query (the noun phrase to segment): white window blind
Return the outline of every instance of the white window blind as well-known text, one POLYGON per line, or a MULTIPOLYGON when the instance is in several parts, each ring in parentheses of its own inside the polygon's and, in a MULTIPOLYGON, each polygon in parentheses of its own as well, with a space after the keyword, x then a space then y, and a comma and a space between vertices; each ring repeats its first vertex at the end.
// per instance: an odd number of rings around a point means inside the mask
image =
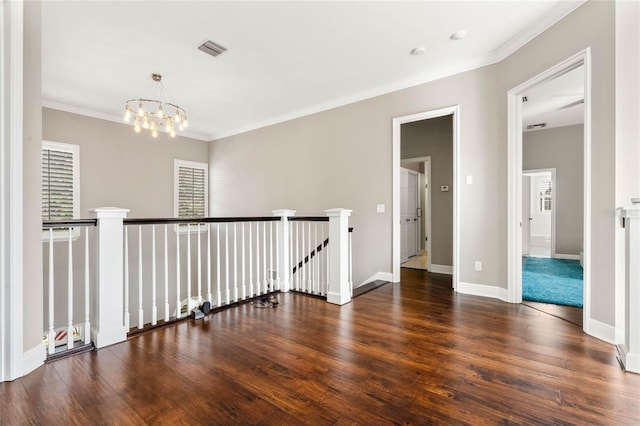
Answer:
POLYGON ((552 209, 552 181, 543 181, 538 184, 539 204, 539 212, 550 212, 552 209))
POLYGON ((176 160, 176 187, 177 192, 176 209, 177 217, 182 218, 205 217, 207 212, 208 190, 207 164, 201 163, 196 163, 176 160))
POLYGON ((42 155, 42 214, 43 220, 66 220, 77 218, 79 209, 78 172, 78 146, 47 142, 43 142, 42 155))

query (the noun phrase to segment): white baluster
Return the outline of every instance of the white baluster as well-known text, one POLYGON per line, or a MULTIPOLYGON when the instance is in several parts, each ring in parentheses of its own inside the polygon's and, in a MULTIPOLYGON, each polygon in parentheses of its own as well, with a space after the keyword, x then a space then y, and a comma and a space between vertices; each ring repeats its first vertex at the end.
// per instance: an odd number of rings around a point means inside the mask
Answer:
POLYGON ((83 329, 84 331, 84 344, 90 344, 90 283, 89 279, 90 275, 89 254, 89 227, 85 227, 85 321, 83 329))
POLYGON ((260 275, 260 222, 256 222, 256 278, 256 282, 255 295, 261 294, 260 275))
POLYGON ((157 325, 157 291, 156 287, 157 283, 156 278, 156 233, 156 228, 155 223, 152 227, 152 238, 151 245, 152 251, 151 255, 152 259, 152 325, 157 325))
POLYGON ((275 286, 274 290, 281 290, 280 267, 280 241, 281 223, 276 221, 276 268, 275 272, 276 279, 275 286))
POLYGON ((207 300, 213 305, 211 286, 211 228, 211 223, 206 223, 207 229, 207 300))
POLYGON ((220 270, 221 266, 220 257, 220 223, 217 223, 216 242, 216 286, 217 292, 216 290, 217 295, 216 296, 217 306, 222 306, 221 287, 221 281, 220 270))
POLYGON ((49 228, 49 259, 48 296, 48 313, 49 321, 48 344, 48 352, 50 356, 55 353, 55 337, 56 335, 54 321, 54 261, 53 228, 49 228))
POLYGON ((293 268, 295 267, 294 258, 294 246, 293 241, 294 229, 289 220, 287 218, 287 225, 285 225, 289 227, 289 255, 290 259, 289 264, 289 271, 285 271, 285 273, 289 273, 290 277, 289 281, 290 289, 294 290, 296 289, 295 285, 294 280, 293 268))
POLYGON ((241 286, 242 300, 246 299, 247 295, 246 294, 245 268, 245 224, 243 221, 241 224, 241 242, 242 240, 241 249, 241 286))
POLYGON ((176 225, 176 319, 181 318, 181 288, 180 281, 181 277, 180 268, 180 230, 179 225, 176 225))
MULTIPOLYGON (((324 245, 325 237, 325 227, 324 222, 321 227, 321 239, 320 243, 322 250, 322 259, 324 259, 324 266, 326 267, 327 262, 327 258, 326 253, 327 253, 326 248, 324 245)), ((323 279, 319 277, 319 282, 320 294, 322 295, 326 294, 326 274, 323 281, 323 279)), ((323 269, 323 265, 321 262, 320 267, 319 275, 322 276, 323 269)), ((326 273, 326 270, 323 271, 326 273)))
POLYGON ((301 284, 301 291, 306 291, 306 275, 305 252, 305 223, 301 221, 301 265, 300 270, 301 276, 300 274, 301 284))
POLYGON ((186 266, 187 270, 186 286, 187 294, 187 306, 186 315, 188 316, 190 312, 191 294, 191 284, 192 280, 191 269, 191 233, 190 222, 187 225, 187 258, 186 262, 187 262, 186 266))
POLYGON ((201 305, 203 300, 201 286, 202 288, 201 265, 201 225, 199 222, 197 225, 197 278, 198 294, 197 292, 198 300, 198 304, 201 305))
POLYGON ((128 332, 130 328, 130 324, 129 289, 129 266, 128 243, 128 227, 124 225, 123 229, 124 235, 124 313, 124 320, 125 330, 128 332))
POLYGON ((273 222, 269 222, 269 259, 268 282, 268 287, 269 291, 274 291, 275 289, 273 278, 273 222))
POLYGON ((301 275, 300 258, 300 251, 299 246, 300 244, 299 223, 300 222, 296 221, 296 256, 296 284, 295 289, 299 291, 300 289, 300 279, 301 275))
POLYGON ((230 295, 229 260, 229 232, 228 223, 225 223, 225 303, 228 304, 230 303, 230 295))
MULTIPOLYGON (((329 288, 330 270, 330 253, 331 241, 330 238, 326 247, 327 251, 326 256, 326 277, 325 282, 326 280, 325 294, 328 293, 329 288)), ((327 228, 327 238, 329 235, 329 231, 327 228)))
POLYGON ((314 254, 314 261, 313 268, 314 272, 313 285, 313 292, 319 294, 318 276, 319 270, 318 266, 319 266, 318 262, 319 258, 318 245, 318 241, 317 222, 314 222, 314 242, 313 246, 314 254))
POLYGON ((67 349, 72 349, 74 346, 74 340, 73 333, 74 329, 73 324, 73 263, 72 238, 73 228, 69 226, 68 231, 68 311, 67 344, 67 349))
POLYGON ((143 267, 142 244, 142 225, 139 225, 138 228, 138 301, 139 299, 138 308, 138 329, 142 329, 144 327, 143 296, 143 267))
POLYGON ((263 265, 262 269, 263 275, 263 289, 262 294, 266 293, 268 291, 267 282, 268 284, 267 275, 267 262, 266 239, 266 222, 263 222, 263 234, 262 238, 263 248, 262 254, 263 252, 263 265))
POLYGON ((170 307, 169 303, 168 280, 168 224, 165 224, 164 227, 164 289, 165 311, 165 322, 170 321, 170 307))
POLYGON ((253 281, 253 255, 252 236, 253 230, 252 222, 249 222, 249 278, 249 293, 251 298, 255 295, 253 281))
POLYGON ((237 272, 237 263, 238 265, 237 258, 237 224, 235 221, 233 224, 233 301, 238 301, 239 299, 238 287, 237 272))
POLYGON ((349 263, 349 270, 348 274, 349 284, 351 294, 353 294, 353 290, 352 271, 352 232, 348 232, 348 241, 349 263))

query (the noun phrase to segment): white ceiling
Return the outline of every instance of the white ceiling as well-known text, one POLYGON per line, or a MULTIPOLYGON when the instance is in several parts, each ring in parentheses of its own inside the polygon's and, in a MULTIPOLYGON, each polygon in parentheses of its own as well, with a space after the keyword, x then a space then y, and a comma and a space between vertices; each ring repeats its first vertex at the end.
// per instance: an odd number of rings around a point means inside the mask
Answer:
POLYGON ((139 96, 149 87, 151 72, 161 73, 171 101, 185 108, 189 117, 188 136, 209 140, 256 128, 407 87, 501 60, 584 1, 438 1, 404 2, 396 1, 254 2, 120 1, 45 1, 42 10, 42 56, 43 102, 46 106, 106 119, 121 120, 125 101, 139 96), (226 52, 215 59, 196 49, 207 38, 227 48, 226 52), (450 40, 450 35, 461 28, 468 32, 467 37, 459 41, 450 40), (413 56, 408 53, 418 45, 427 48, 423 56, 413 56))
POLYGON ((527 131, 526 126, 541 123, 546 123, 545 128, 551 128, 579 124, 584 122, 584 67, 582 66, 535 87, 522 95, 527 96, 527 102, 523 102, 523 130, 527 131))

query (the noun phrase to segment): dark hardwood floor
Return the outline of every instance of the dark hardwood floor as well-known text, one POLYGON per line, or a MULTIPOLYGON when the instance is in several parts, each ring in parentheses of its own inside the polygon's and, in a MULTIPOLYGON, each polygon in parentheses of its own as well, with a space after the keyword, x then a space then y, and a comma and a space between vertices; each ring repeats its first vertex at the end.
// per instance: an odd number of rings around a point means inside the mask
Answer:
POLYGON ((416 270, 402 270, 402 284, 388 284, 361 296, 341 308, 317 299, 294 294, 281 295, 277 309, 256 309, 247 304, 212 315, 203 320, 180 322, 131 339, 127 342, 53 362, 16 381, 0 384, 0 421, 3 425, 26 424, 112 424, 116 425, 139 424, 242 424, 279 425, 302 424, 446 424, 515 424, 638 425, 640 417, 640 376, 620 371, 614 347, 585 334, 573 324, 532 308, 479 297, 453 294, 447 279, 416 270))

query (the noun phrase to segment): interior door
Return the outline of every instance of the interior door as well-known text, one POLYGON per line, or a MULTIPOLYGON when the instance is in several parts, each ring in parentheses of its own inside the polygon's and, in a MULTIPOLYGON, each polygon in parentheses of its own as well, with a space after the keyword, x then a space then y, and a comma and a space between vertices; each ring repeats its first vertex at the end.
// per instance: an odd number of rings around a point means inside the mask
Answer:
POLYGON ((521 219, 522 241, 522 255, 527 257, 530 253, 531 225, 532 216, 531 218, 531 177, 523 174, 522 179, 522 215, 521 219))
POLYGON ((408 220, 407 225, 407 253, 409 257, 414 256, 418 254, 418 243, 419 239, 418 230, 419 232, 417 213, 419 193, 418 192, 418 173, 412 171, 408 171, 407 188, 407 216, 408 220))
POLYGON ((408 170, 404 168, 400 168, 400 202, 401 212, 400 219, 401 241, 401 264, 407 261, 409 257, 408 250, 408 224, 410 223, 408 207, 408 170))

